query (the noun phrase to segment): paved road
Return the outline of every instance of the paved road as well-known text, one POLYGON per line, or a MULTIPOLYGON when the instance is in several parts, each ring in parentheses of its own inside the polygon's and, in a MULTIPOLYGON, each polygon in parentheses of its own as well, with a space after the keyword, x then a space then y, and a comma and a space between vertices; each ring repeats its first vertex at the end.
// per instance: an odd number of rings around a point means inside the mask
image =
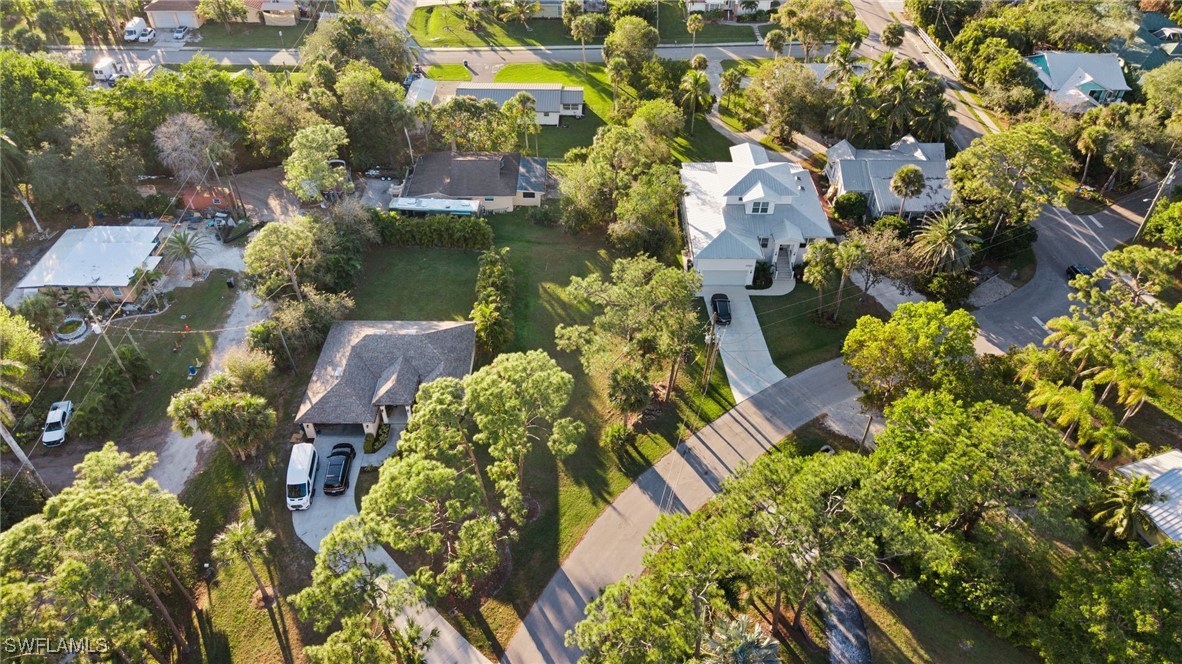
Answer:
POLYGON ((1048 206, 1033 224, 1040 236, 1034 247, 1037 263, 1037 272, 1031 281, 1005 298, 975 311, 984 338, 1003 352, 1011 344, 1041 343, 1047 334, 1042 325, 1051 318, 1067 314, 1069 309, 1068 294, 1070 290, 1065 275, 1067 266, 1078 263, 1094 268, 1101 265, 1101 255, 1132 237, 1149 206, 1155 187, 1148 187, 1128 195, 1109 208, 1094 215, 1077 216, 1063 209, 1048 206))
POLYGON ((546 587, 506 649, 501 661, 523 664, 577 661, 580 652, 565 645, 564 634, 582 619, 584 608, 603 588, 625 576, 642 572, 643 538, 660 514, 694 512, 719 491, 721 481, 746 463, 753 461, 794 430, 835 405, 854 401, 859 393, 848 381, 846 369, 839 360, 832 360, 785 379, 743 402, 694 435, 674 453, 666 455, 629 487, 601 514, 546 587))

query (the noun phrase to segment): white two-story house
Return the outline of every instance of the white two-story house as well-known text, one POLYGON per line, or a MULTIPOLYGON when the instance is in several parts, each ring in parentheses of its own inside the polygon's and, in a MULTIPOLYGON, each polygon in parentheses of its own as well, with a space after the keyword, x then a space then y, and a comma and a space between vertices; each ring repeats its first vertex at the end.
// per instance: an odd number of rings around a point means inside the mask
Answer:
POLYGON ((834 237, 810 173, 795 163, 770 161, 767 151, 759 145, 744 143, 730 148, 732 161, 683 163, 680 177, 685 188, 681 213, 688 246, 686 257, 689 264, 702 275, 704 286, 740 286, 752 284, 757 261, 776 266, 776 279, 791 279, 791 266, 802 261, 808 241, 834 237))

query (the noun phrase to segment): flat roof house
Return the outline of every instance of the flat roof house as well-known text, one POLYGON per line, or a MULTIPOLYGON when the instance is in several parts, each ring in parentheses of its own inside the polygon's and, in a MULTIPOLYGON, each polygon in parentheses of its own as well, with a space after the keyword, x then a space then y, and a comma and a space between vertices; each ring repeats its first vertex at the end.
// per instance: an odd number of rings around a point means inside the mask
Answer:
POLYGON ((519 92, 527 92, 535 99, 537 123, 544 126, 559 126, 561 117, 568 116, 579 117, 583 116, 584 92, 583 87, 574 87, 557 84, 533 83, 462 83, 456 89, 455 96, 470 96, 480 100, 489 99, 501 106, 519 92))
POLYGON ((66 230, 50 249, 18 284, 16 288, 45 291, 55 295, 74 288, 82 289, 94 301, 105 300, 113 302, 134 301, 139 294, 132 281, 136 268, 154 269, 161 263, 161 257, 156 254, 163 228, 159 226, 98 226, 89 228, 66 230))
POLYGON ((517 153, 462 153, 436 152, 424 155, 417 161, 402 193, 402 198, 461 199, 480 202, 482 210, 490 212, 512 211, 517 206, 539 206, 547 190, 547 161, 541 158, 524 157, 517 153))
POLYGON ((703 286, 739 286, 752 284, 757 261, 776 265, 776 279, 792 279, 791 266, 801 261, 808 241, 834 237, 811 175, 796 163, 770 161, 767 151, 759 145, 744 143, 730 147, 732 161, 684 163, 681 169, 681 179, 686 191, 682 203, 682 219, 688 244, 688 259, 703 278, 703 286))
POLYGON ((320 432, 336 429, 360 429, 375 436, 379 425, 389 423, 405 423, 409 418, 420 385, 443 377, 462 378, 472 371, 475 351, 475 328, 472 322, 408 321, 338 321, 330 329, 295 420, 312 439, 320 432))
POLYGON ((825 173, 831 184, 830 194, 836 197, 851 191, 866 194, 871 215, 878 217, 890 214, 899 214, 902 203, 902 217, 917 216, 944 209, 950 202, 952 193, 947 171, 944 143, 921 143, 908 134, 884 150, 858 149, 845 139, 828 149, 825 173), (914 165, 924 173, 926 187, 920 194, 903 200, 891 191, 890 182, 896 172, 905 165, 914 165))
POLYGON ((1157 528, 1156 532, 1140 532, 1141 536, 1152 545, 1160 544, 1167 541, 1182 542, 1182 451, 1171 450, 1164 453, 1128 464, 1117 468, 1116 472, 1130 478, 1141 476, 1149 478, 1151 488, 1163 497, 1161 501, 1145 506, 1141 508, 1157 528))
POLYGON ((1056 105, 1069 112, 1082 113, 1093 107, 1110 104, 1123 98, 1124 93, 1131 89, 1127 83, 1118 56, 1112 53, 1100 53, 1041 51, 1026 58, 1028 63, 1035 71, 1040 81, 1056 105))

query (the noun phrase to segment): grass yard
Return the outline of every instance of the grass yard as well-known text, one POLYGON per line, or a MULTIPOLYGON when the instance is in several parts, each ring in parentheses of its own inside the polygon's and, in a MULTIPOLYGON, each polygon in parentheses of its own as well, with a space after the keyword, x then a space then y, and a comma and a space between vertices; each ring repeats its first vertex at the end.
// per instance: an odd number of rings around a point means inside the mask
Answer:
MULTIPOLYGON (((578 45, 577 41, 571 38, 561 20, 536 18, 528 22, 528 29, 519 22, 507 23, 499 20, 489 13, 482 13, 480 27, 475 31, 469 30, 459 15, 457 6, 436 5, 414 9, 406 28, 421 47, 466 47, 578 45)), ((601 44, 602 40, 587 43, 601 44)))
MULTIPOLYGON (((660 2, 658 28, 662 44, 680 44, 689 45, 695 40, 686 28, 686 16, 681 3, 669 2, 660 2)), ((756 43, 756 24, 724 24, 707 22, 706 26, 696 36, 696 44, 739 43, 756 43)))
MULTIPOLYGON (((585 77, 581 63, 550 63, 546 64, 513 64, 505 66, 496 75, 494 82, 509 82, 556 83, 583 87, 586 113, 582 119, 564 118, 565 127, 543 127, 537 139, 541 156, 560 160, 570 148, 591 145, 598 129, 606 124, 612 109, 612 87, 601 64, 591 64, 585 77)), ((674 158, 680 161, 728 160, 730 143, 699 115, 693 138, 688 136, 688 131, 675 139, 672 149, 674 158)), ((620 87, 621 98, 635 98, 635 91, 625 85, 620 87)))
MULTIPOLYGON (((541 516, 521 528, 519 539, 512 549, 514 571, 498 593, 477 611, 454 615, 451 619, 463 635, 488 654, 497 656, 561 562, 611 500, 632 483, 636 476, 675 446, 683 427, 697 429, 734 405, 722 366, 718 366, 704 395, 700 387, 702 364, 697 360, 683 371, 672 407, 642 429, 633 446, 618 458, 597 444, 602 425, 619 417, 605 402, 606 377, 585 375, 576 355, 556 351, 553 331, 557 324, 589 323, 592 310, 571 301, 563 291, 571 276, 608 272, 612 257, 602 238, 588 235, 573 236, 561 230, 530 224, 521 212, 491 216, 496 246, 508 246, 517 286, 513 304, 515 339, 506 352, 543 348, 576 378, 574 392, 567 414, 587 423, 588 434, 575 454, 557 464, 547 451, 539 450, 527 457, 526 490, 542 506, 541 516)), ((355 318, 465 318, 473 305, 477 253, 440 249, 376 250, 366 262, 367 284, 356 292, 355 318), (425 263, 437 263, 436 268, 422 271, 425 263)))
POLYGON ((737 67, 743 69, 743 76, 748 77, 753 75, 757 69, 772 58, 748 58, 746 59, 727 59, 722 61, 721 65, 724 71, 737 67))
MULTIPOLYGON (((860 299, 861 291, 855 286, 848 283, 843 294, 840 324, 834 328, 823 327, 813 322, 813 313, 817 307, 817 295, 815 289, 799 280, 792 292, 782 296, 755 296, 751 298, 773 360, 778 368, 790 376, 822 362, 838 357, 846 335, 862 315, 870 315, 884 319, 889 317, 888 312, 872 298, 860 299)), ((835 291, 826 294, 825 307, 831 310, 834 302, 835 291)))
MULTIPOLYGON (((229 26, 213 23, 207 23, 198 30, 203 39, 195 44, 204 49, 249 49, 253 48, 270 49, 297 49, 309 32, 304 25, 284 27, 242 23, 229 26)), ((171 34, 161 37, 171 39, 171 34)))
POLYGON ((921 590, 914 591, 906 601, 884 603, 854 588, 853 592, 862 610, 871 648, 873 660, 876 664, 896 664, 957 662, 963 664, 1032 664, 1039 659, 992 634, 984 625, 971 617, 948 611, 921 590))
POLYGON ((429 67, 426 73, 427 77, 434 80, 445 81, 468 81, 472 80, 472 75, 470 70, 465 66, 461 64, 436 64, 429 67))

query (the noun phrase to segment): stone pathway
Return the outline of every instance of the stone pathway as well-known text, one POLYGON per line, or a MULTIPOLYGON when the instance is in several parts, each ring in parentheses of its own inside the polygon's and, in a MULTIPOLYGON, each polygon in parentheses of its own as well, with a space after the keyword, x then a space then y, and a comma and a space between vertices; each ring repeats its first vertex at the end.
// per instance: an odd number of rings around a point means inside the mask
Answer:
POLYGON ((829 664, 871 664, 872 658, 863 618, 856 600, 845 586, 845 582, 840 572, 826 574, 826 593, 817 600, 824 609, 824 621, 829 650, 829 664))

